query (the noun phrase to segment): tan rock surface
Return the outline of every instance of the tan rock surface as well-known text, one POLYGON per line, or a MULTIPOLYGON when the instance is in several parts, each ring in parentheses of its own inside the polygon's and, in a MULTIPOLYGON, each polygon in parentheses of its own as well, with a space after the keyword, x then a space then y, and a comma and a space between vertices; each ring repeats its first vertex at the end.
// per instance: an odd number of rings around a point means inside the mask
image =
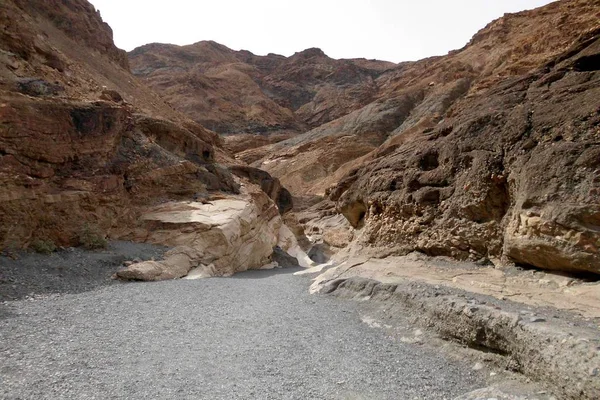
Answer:
POLYGON ((328 283, 334 280, 355 277, 365 278, 391 284, 406 281, 424 282, 428 284, 446 286, 502 299, 539 307, 551 307, 572 312, 588 318, 600 318, 600 284, 570 277, 536 271, 520 271, 513 268, 499 269, 489 266, 483 267, 470 263, 458 263, 447 258, 432 258, 416 253, 405 256, 393 256, 380 259, 368 258, 352 258, 318 275, 311 286, 311 292, 318 292, 328 283))
POLYGON ((275 268, 278 264, 270 262, 273 248, 278 245, 299 261, 302 266, 311 266, 312 264, 306 255, 299 247, 294 235, 284 226, 277 207, 269 197, 261 191, 253 189, 237 196, 230 196, 205 203, 193 202, 170 202, 149 209, 142 217, 146 225, 131 233, 128 238, 134 240, 175 247, 165 254, 165 259, 161 261, 149 261, 133 264, 117 273, 118 278, 129 280, 159 280, 179 278, 186 276, 191 279, 219 276, 229 276, 235 273, 251 269, 275 268))

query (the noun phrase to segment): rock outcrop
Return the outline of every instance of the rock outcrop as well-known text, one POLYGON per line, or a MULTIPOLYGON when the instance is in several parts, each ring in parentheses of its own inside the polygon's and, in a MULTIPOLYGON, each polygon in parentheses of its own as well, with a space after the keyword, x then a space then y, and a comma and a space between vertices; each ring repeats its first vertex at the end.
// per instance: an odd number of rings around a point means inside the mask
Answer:
POLYGON ((281 214, 284 214, 293 208, 293 200, 291 194, 287 189, 283 187, 278 179, 273 177, 268 173, 259 169, 243 165, 234 165, 229 167, 232 174, 245 179, 259 186, 276 204, 281 214))
MULTIPOLYGON (((276 206, 266 194, 261 191, 248 192, 243 194, 204 202, 170 202, 149 209, 142 217, 146 224, 132 233, 130 239, 175 247, 165 254, 165 259, 161 261, 147 261, 131 265, 117 273, 117 277, 128 280, 161 280, 185 277, 192 278, 200 278, 216 276, 227 276, 250 269, 271 268, 275 266, 271 259, 274 247, 280 243, 279 237, 283 224, 276 206)), ((298 245, 286 242, 285 249, 298 245)))
POLYGON ((292 208, 291 195, 277 179, 258 169, 242 165, 229 156, 217 135, 171 108, 130 73, 126 54, 114 46, 111 32, 92 5, 83 0, 33 2, 22 0, 9 0, 0 9, 0 19, 8 27, 0 33, 0 78, 0 186, 0 244, 2 249, 26 247, 39 242, 51 247, 105 242, 105 237, 150 242, 174 247, 163 260, 134 264, 117 275, 124 279, 158 280, 178 278, 192 273, 195 277, 228 275, 248 269, 277 266, 271 258, 276 245, 280 259, 286 250, 303 265, 311 263, 279 216, 292 208))
POLYGON ((297 137, 263 148, 248 150, 238 156, 272 173, 296 195, 316 194, 328 196, 356 230, 354 242, 360 247, 378 248, 382 254, 403 253, 416 250, 432 255, 447 255, 462 259, 490 259, 497 263, 509 262, 546 269, 600 273, 598 202, 600 167, 598 153, 600 113, 596 99, 600 97, 598 64, 600 36, 598 9, 592 1, 560 1, 540 9, 506 16, 484 28, 465 48, 445 56, 404 65, 386 75, 379 99, 363 108, 297 137))
POLYGON ((599 221, 600 159, 598 151, 598 139, 600 131, 600 110, 595 99, 600 98, 600 73, 596 67, 579 68, 583 60, 600 56, 600 28, 586 33, 566 51, 531 73, 509 78, 491 88, 477 92, 457 102, 436 127, 423 130, 407 141, 384 146, 359 168, 348 175, 332 192, 339 209, 356 228, 362 227, 362 240, 380 246, 398 246, 408 250, 416 249, 431 255, 450 255, 457 258, 495 258, 544 269, 600 273, 600 246, 599 221))

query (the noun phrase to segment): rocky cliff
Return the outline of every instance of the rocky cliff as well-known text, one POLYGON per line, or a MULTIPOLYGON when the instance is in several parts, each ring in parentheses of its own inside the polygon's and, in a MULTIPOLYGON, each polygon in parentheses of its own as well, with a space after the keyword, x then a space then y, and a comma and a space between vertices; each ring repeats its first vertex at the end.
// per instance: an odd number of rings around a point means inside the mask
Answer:
POLYGON ((43 1, 7 0, 0 8, 0 113, 0 244, 3 249, 39 244, 70 245, 103 239, 106 234, 116 238, 135 228, 143 206, 167 200, 188 199, 211 190, 237 192, 238 185, 231 174, 216 161, 229 162, 228 156, 218 148, 219 137, 163 103, 158 96, 131 75, 125 53, 114 46, 111 31, 91 5, 83 0, 61 1, 43 1))
MULTIPOLYGON (((305 222, 337 212, 343 214, 353 229, 342 228, 345 240, 337 245, 372 250, 378 254, 405 253, 412 250, 500 264, 509 262, 546 269, 600 273, 600 211, 598 204, 600 182, 599 123, 600 8, 595 0, 567 0, 529 11, 506 15, 479 31, 465 47, 441 57, 394 65, 363 60, 330 60, 319 50, 311 49, 286 59, 277 56, 257 57, 245 52, 234 52, 209 42, 185 47, 154 45, 130 53, 132 68, 153 87, 171 97, 179 109, 186 111, 173 92, 189 93, 194 85, 185 79, 191 71, 211 89, 197 93, 205 98, 188 100, 230 104, 214 84, 238 86, 222 72, 233 70, 253 87, 253 93, 277 105, 278 115, 287 115, 287 121, 275 124, 295 132, 307 126, 307 132, 280 142, 260 140, 262 147, 247 145, 235 147, 237 158, 276 175, 296 196, 318 195, 327 198, 306 215, 305 222), (167 49, 189 64, 184 68, 167 55, 167 49), (175 81, 180 85, 174 90, 164 89, 175 81), (162 60, 160 65, 146 60, 162 60)), ((190 115, 197 120, 204 118, 205 107, 196 107, 190 115)), ((244 116, 242 125, 228 131, 252 132, 244 116)))
MULTIPOLYGON (((600 12, 596 1, 569 1, 555 3, 541 9, 506 17, 491 24, 476 36, 466 48, 436 63, 461 62, 465 69, 451 80, 431 75, 432 86, 420 92, 410 111, 377 149, 355 165, 330 191, 330 197, 354 226, 361 227, 360 240, 375 245, 418 250, 431 255, 450 255, 457 258, 494 259, 545 269, 600 272, 600 210, 598 200, 600 184, 600 156, 598 145, 600 130, 600 28, 597 23, 600 12)), ((404 98, 414 99, 414 92, 404 93, 404 98)))

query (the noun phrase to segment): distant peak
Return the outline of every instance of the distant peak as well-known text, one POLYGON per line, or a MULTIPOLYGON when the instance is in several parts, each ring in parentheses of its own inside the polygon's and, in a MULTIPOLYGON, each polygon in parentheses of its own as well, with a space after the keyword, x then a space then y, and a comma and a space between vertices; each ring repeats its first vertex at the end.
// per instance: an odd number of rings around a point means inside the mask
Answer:
POLYGON ((191 46, 195 47, 204 48, 210 48, 223 52, 230 52, 234 51, 232 50, 226 46, 212 40, 206 40, 204 41, 200 41, 193 44, 191 46))
POLYGON ((293 57, 309 58, 316 57, 327 57, 327 55, 319 48, 311 48, 295 53, 293 57))
POLYGON ((175 47, 179 47, 179 46, 172 44, 162 43, 152 42, 154 43, 150 43, 139 46, 130 51, 129 54, 132 56, 134 56, 142 54, 146 52, 156 51, 156 50, 175 47))

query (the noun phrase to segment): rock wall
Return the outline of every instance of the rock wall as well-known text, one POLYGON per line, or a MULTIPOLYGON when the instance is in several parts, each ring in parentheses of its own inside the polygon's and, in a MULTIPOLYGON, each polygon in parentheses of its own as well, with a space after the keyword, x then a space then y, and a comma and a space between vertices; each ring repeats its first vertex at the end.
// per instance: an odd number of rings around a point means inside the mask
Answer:
POLYGON ((143 205, 160 198, 192 198, 196 192, 204 193, 207 189, 236 191, 237 186, 226 169, 219 175, 212 164, 213 147, 183 128, 170 126, 170 122, 134 115, 130 107, 103 101, 91 102, 78 102, 71 100, 41 99, 21 96, 17 97, 1 97, 0 117, 3 122, 0 132, 0 181, 3 188, 0 198, 0 214, 2 218, 0 229, 0 242, 7 246, 27 245, 36 240, 52 241, 59 245, 77 244, 81 230, 87 225, 97 226, 105 234, 117 235, 121 228, 129 224, 135 224, 143 205), (168 144, 161 146, 167 131, 176 145, 168 152, 168 144))
MULTIPOLYGON (((156 45, 141 48, 130 54, 138 74, 169 95, 159 83, 165 78, 183 85, 174 68, 186 60, 186 70, 194 69, 195 76, 202 76, 201 88, 217 102, 231 100, 227 90, 220 92, 211 77, 249 76, 254 88, 311 128, 308 132, 276 142, 261 140, 264 146, 242 146, 247 140, 228 140, 236 150, 238 159, 270 173, 297 197, 324 196, 324 204, 312 208, 313 220, 302 217, 306 228, 313 230, 328 254, 332 247, 371 248, 371 253, 390 254, 417 250, 430 255, 445 255, 487 263, 514 263, 546 269, 600 273, 599 246, 598 165, 598 47, 600 10, 594 0, 565 0, 533 10, 503 16, 478 32, 466 46, 445 56, 394 65, 363 60, 331 60, 318 49, 309 49, 286 59, 278 56, 257 57, 247 52, 235 52, 212 42, 183 47, 156 45), (342 225, 331 227, 330 201, 356 231, 352 232, 342 225)), ((182 108, 186 101, 173 98, 182 108)))
POLYGON ((238 153, 237 157, 271 173, 297 196, 317 195, 325 197, 324 207, 313 207, 318 221, 327 215, 327 202, 332 201, 355 229, 350 248, 375 255, 402 254, 415 250, 431 255, 444 255, 498 264, 512 263, 552 270, 598 273, 598 140, 598 20, 600 12, 594 1, 574 0, 553 3, 539 9, 506 15, 477 33, 466 47, 443 56, 399 65, 377 78, 378 93, 374 102, 291 139, 238 153))
POLYGON ((361 241, 377 246, 397 246, 399 251, 416 249, 431 255, 449 255, 459 258, 495 258, 545 269, 600 273, 600 210, 598 201, 600 190, 600 108, 596 99, 600 98, 600 64, 588 62, 600 58, 600 28, 586 33, 566 51, 532 73, 504 80, 488 90, 468 97, 455 104, 435 128, 423 130, 409 141, 388 145, 331 191, 338 208, 356 228, 362 228, 361 241))
POLYGON ((280 213, 284 214, 293 208, 293 200, 291 194, 287 189, 283 187, 278 179, 273 177, 268 173, 262 170, 242 165, 235 165, 228 168, 235 175, 248 180, 254 184, 258 185, 277 205, 280 213))
POLYGON ((44 1, 6 0, 0 8, 0 20, 5 28, 0 33, 0 131, 0 250, 26 247, 36 242, 50 243, 54 246, 76 245, 92 233, 103 241, 105 236, 118 237, 127 229, 136 225, 144 207, 159 201, 189 199, 212 190, 234 193, 239 189, 229 171, 218 163, 230 161, 220 148, 217 136, 170 108, 154 93, 135 79, 128 70, 124 52, 114 46, 110 29, 91 5, 83 0, 44 1))

